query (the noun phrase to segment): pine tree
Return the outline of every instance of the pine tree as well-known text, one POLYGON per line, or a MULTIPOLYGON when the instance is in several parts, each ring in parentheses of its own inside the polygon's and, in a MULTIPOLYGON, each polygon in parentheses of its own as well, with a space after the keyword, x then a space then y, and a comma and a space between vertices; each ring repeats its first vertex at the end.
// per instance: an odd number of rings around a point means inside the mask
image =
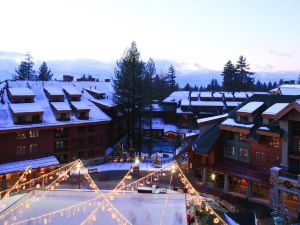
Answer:
POLYGON ((191 91, 192 89, 191 85, 188 83, 184 86, 183 90, 186 91, 191 91))
POLYGON ((236 69, 232 62, 229 60, 225 65, 222 73, 221 76, 223 76, 223 81, 222 86, 223 84, 223 90, 226 91, 236 91, 237 86, 239 82, 237 79, 236 69))
POLYGON ((28 52, 25 56, 25 58, 15 70, 15 74, 13 75, 13 79, 18 80, 35 80, 36 78, 35 72, 33 69, 34 63, 30 54, 28 52))
POLYGON ((237 75, 240 82, 238 87, 239 91, 249 91, 253 90, 254 84, 254 79, 252 76, 256 73, 248 71, 250 70, 249 64, 247 64, 246 59, 244 56, 240 56, 238 61, 236 65, 237 75))
POLYGON ((145 100, 146 100, 145 104, 150 106, 149 115, 150 134, 149 145, 149 151, 148 153, 150 157, 152 154, 152 111, 153 93, 153 87, 152 89, 153 83, 153 79, 156 72, 155 62, 150 58, 146 65, 145 64, 144 75, 144 86, 145 100))
POLYGON ((168 73, 166 75, 166 81, 168 86, 168 90, 170 94, 171 93, 175 91, 177 87, 176 86, 176 71, 172 64, 171 64, 168 69, 168 73))
POLYGON ((48 81, 52 79, 53 75, 53 74, 49 68, 48 67, 46 62, 43 62, 39 69, 39 74, 37 78, 37 80, 46 81, 48 81))
POLYGON ((113 85, 115 93, 114 98, 117 104, 125 110, 127 115, 128 143, 132 142, 136 150, 141 150, 139 147, 140 143, 137 143, 140 141, 141 119, 143 107, 143 100, 142 85, 144 68, 144 64, 140 58, 140 54, 138 50, 135 42, 132 42, 131 47, 127 49, 121 58, 117 63, 115 70, 115 78, 113 81, 113 85), (138 129, 140 131, 136 134, 136 124, 138 124, 138 129))
POLYGON ((270 82, 272 81, 269 81, 267 86, 268 90, 268 91, 272 89, 273 87, 272 83, 270 82))

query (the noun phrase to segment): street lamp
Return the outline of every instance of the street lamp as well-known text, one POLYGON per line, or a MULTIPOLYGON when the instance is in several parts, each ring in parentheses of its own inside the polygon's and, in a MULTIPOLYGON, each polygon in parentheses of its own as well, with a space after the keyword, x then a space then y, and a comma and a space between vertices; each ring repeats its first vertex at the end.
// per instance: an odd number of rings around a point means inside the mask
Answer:
POLYGON ((76 165, 76 169, 78 172, 78 189, 80 189, 80 182, 81 184, 80 175, 81 165, 79 163, 76 165))
POLYGON ((176 179, 175 175, 176 171, 176 167, 177 166, 173 165, 172 164, 171 171, 173 178, 174 181, 173 182, 174 187, 173 188, 175 191, 175 186, 176 182, 175 177, 176 179))
POLYGON ((139 178, 139 165, 140 161, 138 157, 136 157, 134 163, 137 168, 138 172, 138 180, 139 178))

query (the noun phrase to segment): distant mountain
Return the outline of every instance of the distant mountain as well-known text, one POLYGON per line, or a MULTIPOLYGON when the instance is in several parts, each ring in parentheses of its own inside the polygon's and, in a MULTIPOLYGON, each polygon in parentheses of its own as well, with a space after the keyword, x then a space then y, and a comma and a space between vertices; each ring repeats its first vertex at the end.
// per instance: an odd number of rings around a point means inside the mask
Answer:
MULTIPOLYGON (((77 79, 83 74, 89 74, 101 80, 113 77, 116 61, 107 63, 92 59, 76 59, 72 60, 52 60, 46 61, 54 74, 54 78, 58 79, 62 79, 62 76, 66 74, 75 76, 77 79)), ((221 84, 222 79, 220 71, 215 71, 203 68, 198 64, 180 63, 167 60, 155 60, 157 73, 167 73, 168 65, 173 64, 177 72, 177 80, 180 86, 184 86, 188 81, 192 86, 197 85, 206 85, 210 82, 212 78, 217 78, 221 84)), ((11 78, 20 60, 24 55, 24 54, 9 52, 0 52, 0 81, 11 78)), ((299 75, 295 72, 256 72, 255 78, 264 81, 279 81, 280 79, 289 80, 296 80, 299 75)), ((42 61, 35 61, 35 66, 36 72, 42 61)))

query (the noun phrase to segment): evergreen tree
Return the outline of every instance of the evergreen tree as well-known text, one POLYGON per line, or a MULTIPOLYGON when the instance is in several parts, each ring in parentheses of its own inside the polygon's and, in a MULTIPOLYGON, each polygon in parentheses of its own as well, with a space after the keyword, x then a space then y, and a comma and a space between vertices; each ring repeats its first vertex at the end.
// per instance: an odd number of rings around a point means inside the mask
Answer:
POLYGON ((260 81, 259 79, 256 83, 255 88, 256 91, 262 91, 263 89, 263 85, 260 81))
POLYGON ((33 69, 34 63, 30 54, 28 52, 25 56, 25 58, 15 70, 15 74, 13 75, 13 79, 18 80, 35 80, 36 78, 35 72, 33 69))
POLYGON ((269 81, 267 86, 268 90, 268 91, 272 89, 273 87, 272 83, 270 82, 272 81, 269 81))
POLYGON ((176 90, 178 89, 175 89, 179 87, 176 87, 176 71, 172 64, 171 64, 168 69, 168 73, 166 75, 166 81, 168 86, 168 90, 170 94, 171 93, 175 91, 176 90))
POLYGON ((150 133, 149 146, 149 151, 148 153, 150 157, 152 154, 152 112, 153 92, 153 87, 152 89, 153 83, 153 79, 156 72, 156 69, 154 61, 150 58, 146 65, 145 64, 144 75, 144 86, 143 90, 144 90, 145 101, 145 105, 151 106, 147 116, 149 116, 150 133))
POLYGON ((254 80, 253 75, 256 73, 248 71, 250 70, 249 64, 247 64, 246 59, 244 56, 240 56, 238 61, 236 65, 237 75, 240 82, 239 83, 239 88, 238 86, 239 91, 249 91, 253 90, 254 84, 254 80))
POLYGON ((184 86, 183 90, 186 91, 191 91, 192 89, 191 85, 188 83, 184 86))
POLYGON ((282 85, 284 83, 283 79, 280 79, 279 81, 279 85, 282 85))
POLYGON ((223 84, 223 90, 226 91, 235 91, 239 82, 237 79, 236 69, 232 62, 229 60, 225 65, 222 73, 221 76, 223 76, 223 81, 222 86, 223 84))
POLYGON ((132 143, 136 150, 140 151, 140 141, 141 119, 143 107, 143 103, 142 99, 143 95, 142 91, 142 87, 144 68, 144 64, 140 58, 140 54, 138 50, 135 42, 132 42, 131 47, 127 49, 121 58, 117 63, 115 70, 115 77, 113 80, 113 85, 115 93, 114 98, 117 104, 125 110, 127 115, 128 143, 132 143), (136 127, 137 123, 139 132, 136 134, 136 127))
POLYGON ((43 62, 39 69, 39 73, 37 79, 38 80, 44 81, 48 81, 52 79, 53 75, 53 74, 49 68, 48 67, 46 62, 43 62))

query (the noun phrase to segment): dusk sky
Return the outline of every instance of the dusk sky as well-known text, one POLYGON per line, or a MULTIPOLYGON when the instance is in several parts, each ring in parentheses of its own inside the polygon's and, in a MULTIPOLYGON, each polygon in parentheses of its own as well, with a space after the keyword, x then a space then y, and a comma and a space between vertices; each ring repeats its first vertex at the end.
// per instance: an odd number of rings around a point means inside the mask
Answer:
MULTIPOLYGON (((0 42, 0 51, 4 52, 31 53, 35 60, 95 59, 104 62, 116 61, 133 40, 137 42, 138 47, 142 54, 143 59, 151 58, 174 61, 182 65, 181 70, 194 71, 203 69, 216 70, 220 71, 228 59, 236 61, 239 55, 243 54, 251 65, 252 69, 258 71, 300 71, 300 0, 251 0, 246 1, 222 0, 207 1, 193 0, 153 0, 149 1, 139 0, 126 0, 121 1, 113 0, 106 1, 94 0, 71 0, 67 1, 59 0, 0 0, 0 25, 1 29, 0 42)), ((0 57, 5 58, 3 53, 0 57)))

